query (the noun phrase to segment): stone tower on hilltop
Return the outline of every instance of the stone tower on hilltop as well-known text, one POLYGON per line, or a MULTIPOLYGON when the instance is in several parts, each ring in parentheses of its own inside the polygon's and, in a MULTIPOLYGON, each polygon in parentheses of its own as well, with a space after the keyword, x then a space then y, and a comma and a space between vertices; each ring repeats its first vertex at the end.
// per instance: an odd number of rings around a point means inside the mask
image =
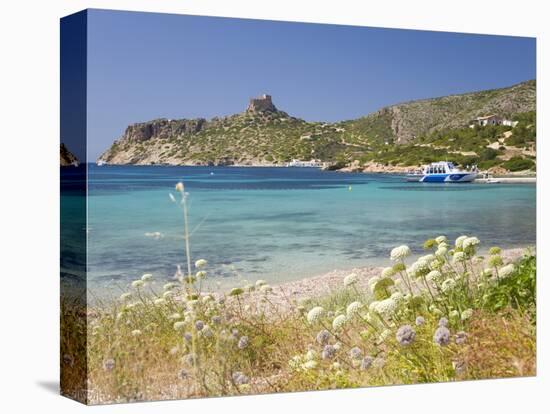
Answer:
POLYGON ((249 104, 247 108, 247 112, 260 112, 271 111, 273 112, 278 111, 272 102, 272 96, 264 94, 257 98, 252 98, 249 100, 249 104))

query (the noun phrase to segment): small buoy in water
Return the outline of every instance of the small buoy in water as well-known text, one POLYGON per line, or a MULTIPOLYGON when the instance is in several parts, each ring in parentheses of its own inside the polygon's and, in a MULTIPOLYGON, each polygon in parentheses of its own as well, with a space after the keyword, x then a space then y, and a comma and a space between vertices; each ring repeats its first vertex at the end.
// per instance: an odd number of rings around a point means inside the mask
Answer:
POLYGON ((352 191, 352 187, 350 184, 348 187, 348 191, 352 191))

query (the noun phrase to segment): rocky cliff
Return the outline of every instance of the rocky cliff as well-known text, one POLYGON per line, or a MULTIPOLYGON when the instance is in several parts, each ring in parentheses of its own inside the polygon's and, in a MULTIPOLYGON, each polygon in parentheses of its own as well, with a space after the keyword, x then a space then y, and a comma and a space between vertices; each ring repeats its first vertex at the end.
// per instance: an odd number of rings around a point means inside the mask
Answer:
POLYGON ((77 158, 69 151, 63 143, 61 143, 60 146, 60 166, 64 167, 67 166, 78 166, 79 162, 77 158))

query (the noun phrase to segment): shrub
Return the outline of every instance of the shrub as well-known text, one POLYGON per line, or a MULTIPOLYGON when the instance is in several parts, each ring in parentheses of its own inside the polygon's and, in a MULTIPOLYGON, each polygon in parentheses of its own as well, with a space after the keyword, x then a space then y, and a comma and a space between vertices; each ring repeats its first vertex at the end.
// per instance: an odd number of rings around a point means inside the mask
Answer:
POLYGON ((502 164, 504 168, 512 172, 532 169, 536 165, 532 160, 521 157, 516 156, 507 161, 502 164))

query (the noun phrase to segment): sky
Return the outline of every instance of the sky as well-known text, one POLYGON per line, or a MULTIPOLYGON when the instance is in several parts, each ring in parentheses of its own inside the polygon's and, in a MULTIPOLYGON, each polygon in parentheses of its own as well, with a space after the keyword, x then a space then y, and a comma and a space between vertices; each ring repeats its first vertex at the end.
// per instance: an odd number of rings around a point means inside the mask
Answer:
POLYGON ((208 118, 233 114, 244 111, 250 98, 265 93, 272 95, 274 104, 291 115, 310 121, 334 121, 358 118, 388 105, 412 100, 508 86, 536 77, 536 44, 534 38, 482 35, 237 19, 97 10, 89 10, 87 25, 88 29, 87 82, 88 161, 92 162, 118 138, 129 124, 160 118, 208 118))

